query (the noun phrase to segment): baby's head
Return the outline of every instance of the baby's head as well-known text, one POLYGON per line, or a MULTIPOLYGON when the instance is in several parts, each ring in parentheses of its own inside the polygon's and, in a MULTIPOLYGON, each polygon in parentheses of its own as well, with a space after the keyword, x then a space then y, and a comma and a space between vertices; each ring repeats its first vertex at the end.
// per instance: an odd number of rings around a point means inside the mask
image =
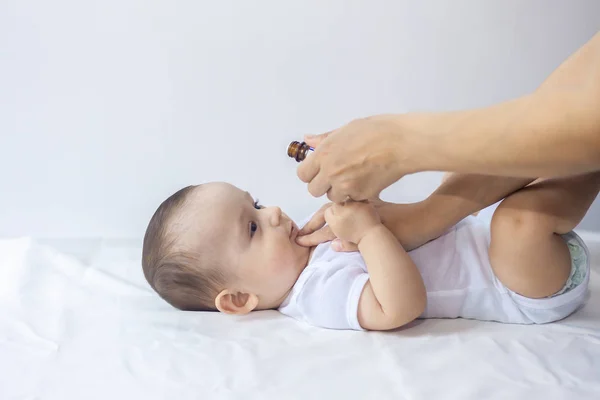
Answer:
POLYGON ((179 309, 201 311, 216 310, 233 314, 244 314, 254 310, 277 308, 286 297, 308 261, 310 249, 296 244, 295 240, 298 230, 294 222, 277 207, 262 207, 247 193, 230 184, 218 182, 186 187, 173 194, 160 205, 150 221, 144 238, 142 260, 144 274, 150 285, 163 299, 179 309))

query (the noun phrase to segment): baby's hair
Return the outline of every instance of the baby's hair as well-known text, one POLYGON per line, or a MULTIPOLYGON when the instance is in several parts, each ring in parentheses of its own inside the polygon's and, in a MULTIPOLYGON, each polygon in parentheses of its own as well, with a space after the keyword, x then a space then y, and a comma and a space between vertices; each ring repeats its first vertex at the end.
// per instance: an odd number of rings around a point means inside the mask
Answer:
POLYGON ((182 310, 199 311, 215 311, 215 299, 225 282, 224 276, 216 266, 215 260, 210 260, 210 252, 197 252, 176 250, 177 234, 172 232, 170 228, 179 211, 184 207, 189 196, 194 190, 201 190, 201 186, 188 186, 181 189, 162 202, 150 220, 144 237, 142 255, 142 265, 145 278, 153 289, 165 300, 173 306, 182 310))

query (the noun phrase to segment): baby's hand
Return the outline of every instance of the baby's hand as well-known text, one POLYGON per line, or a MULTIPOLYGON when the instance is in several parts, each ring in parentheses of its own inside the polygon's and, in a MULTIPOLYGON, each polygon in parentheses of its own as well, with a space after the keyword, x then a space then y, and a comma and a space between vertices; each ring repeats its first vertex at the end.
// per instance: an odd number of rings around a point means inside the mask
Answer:
POLYGON ((353 243, 357 245, 360 241, 369 230, 381 224, 381 219, 373 206, 367 202, 355 202, 351 201, 340 204, 334 204, 325 211, 325 219, 327 223, 331 228, 334 234, 339 238, 353 243))

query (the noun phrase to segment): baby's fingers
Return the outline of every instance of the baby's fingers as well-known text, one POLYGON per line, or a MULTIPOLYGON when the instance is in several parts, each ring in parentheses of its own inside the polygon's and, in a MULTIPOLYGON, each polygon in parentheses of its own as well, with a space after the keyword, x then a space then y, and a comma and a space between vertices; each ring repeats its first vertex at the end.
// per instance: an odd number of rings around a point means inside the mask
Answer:
POLYGON ((302 229, 297 233, 300 235, 306 235, 314 232, 323 227, 326 223, 324 215, 326 209, 330 207, 332 203, 328 203, 323 206, 313 215, 308 223, 302 227, 302 229))
POLYGON ((336 205, 333 206, 328 208, 327 208, 324 213, 324 219, 327 224, 330 225, 333 223, 335 216, 336 205))
POLYGON ((332 241, 331 245, 334 250, 340 252, 345 252, 358 251, 358 246, 355 244, 351 242, 339 239, 336 239, 332 241))
POLYGON ((315 246, 321 243, 333 240, 335 236, 329 226, 320 229, 313 233, 307 235, 301 236, 296 237, 296 243, 302 246, 306 247, 310 247, 315 246))

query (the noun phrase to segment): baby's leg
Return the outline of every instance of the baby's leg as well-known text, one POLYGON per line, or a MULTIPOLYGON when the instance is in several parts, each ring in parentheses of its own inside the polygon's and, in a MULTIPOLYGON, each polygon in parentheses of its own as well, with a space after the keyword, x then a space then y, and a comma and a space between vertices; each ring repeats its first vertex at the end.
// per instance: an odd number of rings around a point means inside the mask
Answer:
POLYGON ((494 214, 491 224, 491 243, 489 253, 490 261, 495 274, 502 283, 513 291, 527 297, 538 298, 549 296, 559 291, 564 285, 570 273, 571 261, 567 245, 559 235, 571 231, 581 221, 600 190, 600 171, 579 176, 544 180, 522 189, 508 197, 500 204, 494 214))

